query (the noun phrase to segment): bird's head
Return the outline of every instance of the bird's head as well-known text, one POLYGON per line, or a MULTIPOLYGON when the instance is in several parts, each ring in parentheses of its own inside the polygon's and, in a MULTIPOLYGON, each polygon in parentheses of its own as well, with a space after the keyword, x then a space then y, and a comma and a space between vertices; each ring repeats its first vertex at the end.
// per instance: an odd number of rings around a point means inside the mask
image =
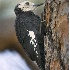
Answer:
POLYGON ((35 5, 34 3, 27 1, 23 1, 25 2, 22 2, 18 4, 17 5, 14 10, 17 15, 19 12, 26 12, 35 10, 37 7, 43 5, 44 3, 37 4, 35 5))

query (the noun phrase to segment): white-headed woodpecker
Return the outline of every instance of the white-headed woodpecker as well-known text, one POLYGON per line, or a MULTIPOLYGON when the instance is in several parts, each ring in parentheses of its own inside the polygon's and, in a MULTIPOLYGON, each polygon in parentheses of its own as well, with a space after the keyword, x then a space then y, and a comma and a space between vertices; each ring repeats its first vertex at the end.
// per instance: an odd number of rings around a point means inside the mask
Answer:
POLYGON ((41 24, 41 20, 39 16, 34 14, 33 11, 39 6, 43 5, 43 3, 35 5, 34 3, 27 1, 23 1, 25 2, 22 2, 16 5, 15 9, 14 9, 16 16, 15 24, 16 36, 17 36, 18 40, 25 50, 25 51, 29 57, 32 61, 36 61, 37 64, 41 70, 45 70, 45 61, 44 46, 44 35, 43 30, 44 32, 43 28, 44 29, 42 25, 44 24, 41 24))

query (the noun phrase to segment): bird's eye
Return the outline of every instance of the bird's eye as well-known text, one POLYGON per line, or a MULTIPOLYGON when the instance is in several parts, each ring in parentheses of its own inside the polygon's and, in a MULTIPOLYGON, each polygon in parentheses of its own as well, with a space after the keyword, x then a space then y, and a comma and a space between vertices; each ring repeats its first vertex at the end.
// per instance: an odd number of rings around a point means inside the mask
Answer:
POLYGON ((20 5, 19 3, 18 5, 20 5))
POLYGON ((29 2, 24 3, 27 5, 29 5, 29 2))

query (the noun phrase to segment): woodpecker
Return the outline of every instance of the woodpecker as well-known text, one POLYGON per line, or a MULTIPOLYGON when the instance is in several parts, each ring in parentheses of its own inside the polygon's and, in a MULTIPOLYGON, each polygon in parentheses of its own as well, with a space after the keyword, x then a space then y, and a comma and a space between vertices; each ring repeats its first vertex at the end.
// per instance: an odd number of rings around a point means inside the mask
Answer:
POLYGON ((33 11, 39 6, 43 5, 45 3, 37 4, 35 5, 34 3, 27 1, 23 1, 25 2, 22 2, 16 5, 14 11, 16 15, 15 26, 16 35, 18 39, 18 40, 27 54, 32 61, 36 61, 37 64, 41 70, 45 70, 45 61, 44 46, 44 31, 43 33, 44 29, 43 24, 41 24, 41 20, 39 16, 35 14, 34 13, 33 11))

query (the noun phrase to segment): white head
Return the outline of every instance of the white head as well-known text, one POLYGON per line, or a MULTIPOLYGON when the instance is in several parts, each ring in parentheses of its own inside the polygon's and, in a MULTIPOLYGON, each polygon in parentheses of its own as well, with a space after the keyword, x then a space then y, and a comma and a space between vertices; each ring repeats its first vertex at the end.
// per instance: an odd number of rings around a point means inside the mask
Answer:
POLYGON ((18 8, 22 10, 21 11, 27 12, 28 11, 33 11, 34 10, 39 6, 43 5, 45 3, 37 4, 35 5, 34 3, 27 1, 23 1, 25 2, 22 2, 18 4, 17 5, 17 10, 18 8))
POLYGON ((36 7, 35 8, 34 3, 28 1, 24 1, 24 2, 19 3, 18 9, 19 7, 22 11, 26 12, 27 11, 31 11, 35 9, 36 7))

